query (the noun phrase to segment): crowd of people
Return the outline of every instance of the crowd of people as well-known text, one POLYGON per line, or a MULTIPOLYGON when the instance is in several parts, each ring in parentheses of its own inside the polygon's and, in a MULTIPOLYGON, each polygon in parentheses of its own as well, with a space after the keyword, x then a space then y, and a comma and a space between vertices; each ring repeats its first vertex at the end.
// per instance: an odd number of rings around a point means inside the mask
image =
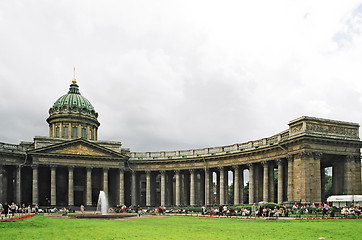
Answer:
POLYGON ((355 207, 352 203, 351 207, 344 206, 341 211, 341 214, 345 216, 355 216, 359 217, 361 213, 361 207, 357 205, 355 207))
MULTIPOLYGON (((319 208, 314 204, 308 205, 295 203, 292 208, 280 207, 279 206, 271 207, 267 205, 253 203, 250 208, 241 208, 240 210, 236 210, 229 206, 223 205, 215 207, 208 207, 203 206, 201 209, 201 215, 222 216, 230 217, 233 216, 258 217, 275 217, 288 216, 288 212, 300 213, 304 214, 313 213, 313 210, 322 212, 322 217, 328 216, 333 218, 336 210, 330 208, 329 204, 323 203, 319 203, 319 208)), ((18 205, 13 202, 9 204, 5 202, 4 204, 0 203, 0 212, 4 217, 13 216, 18 213, 33 213, 37 214, 41 212, 48 213, 55 213, 59 212, 64 216, 71 212, 75 212, 75 210, 70 208, 65 208, 48 207, 44 209, 40 209, 38 205, 30 206, 31 205, 25 206, 26 204, 18 205)), ((175 209, 172 208, 167 210, 165 206, 161 206, 154 208, 149 207, 144 209, 138 205, 139 206, 133 206, 119 205, 114 208, 110 208, 108 212, 123 213, 136 213, 141 216, 147 213, 152 214, 165 215, 166 213, 187 214, 189 210, 181 208, 175 209)), ((341 216, 346 216, 359 217, 362 210, 358 204, 354 205, 353 202, 350 207, 345 206, 340 210, 341 216)), ((82 204, 79 211, 83 214, 85 210, 82 204)))
POLYGON ((20 213, 30 213, 34 212, 38 213, 38 209, 39 209, 37 205, 32 208, 30 205, 26 206, 24 205, 26 204, 18 205, 13 202, 10 204, 9 205, 6 201, 4 204, 0 203, 0 213, 4 215, 6 218, 9 214, 11 216, 15 216, 15 214, 20 213))

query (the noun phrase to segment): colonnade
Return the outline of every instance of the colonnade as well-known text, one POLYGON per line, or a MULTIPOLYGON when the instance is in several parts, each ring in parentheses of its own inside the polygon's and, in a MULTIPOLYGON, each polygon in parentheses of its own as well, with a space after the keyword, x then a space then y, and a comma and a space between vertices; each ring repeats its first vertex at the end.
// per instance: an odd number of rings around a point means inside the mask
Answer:
POLYGON ((281 158, 269 161, 211 168, 147 171, 113 168, 99 168, 72 166, 40 165, 16 166, 8 166, 0 165, 0 202, 9 201, 14 201, 18 203, 29 202, 29 204, 45 204, 53 206, 65 205, 72 206, 76 205, 95 206, 99 191, 103 190, 109 198, 111 205, 156 206, 160 205, 169 206, 197 206, 226 205, 231 201, 235 205, 258 202, 275 202, 279 204, 296 201, 311 202, 323 202, 325 185, 324 172, 325 167, 332 167, 332 194, 361 194, 361 167, 360 159, 355 156, 342 156, 323 161, 321 155, 315 154, 301 154, 286 158, 281 158), (244 185, 247 181, 249 185, 248 200, 244 194, 244 185), (233 182, 233 199, 229 199, 229 184, 233 182))

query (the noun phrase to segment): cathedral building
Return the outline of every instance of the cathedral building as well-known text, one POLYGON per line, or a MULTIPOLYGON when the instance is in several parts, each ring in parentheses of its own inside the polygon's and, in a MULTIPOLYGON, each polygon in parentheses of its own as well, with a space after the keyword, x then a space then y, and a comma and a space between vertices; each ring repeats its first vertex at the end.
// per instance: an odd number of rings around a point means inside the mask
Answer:
POLYGON ((360 150, 362 143, 359 138, 359 124, 311 117, 303 117, 290 121, 288 129, 273 136, 254 141, 226 146, 198 149, 155 152, 134 152, 122 147, 121 142, 98 141, 98 114, 90 102, 80 94, 77 83, 74 78, 67 94, 63 95, 50 107, 47 122, 49 126, 49 137, 34 137, 33 142, 22 142, 18 145, 0 143, 0 202, 12 202, 44 206, 96 206, 100 190, 105 192, 111 206, 121 205, 164 206, 192 206, 228 204, 231 200, 235 205, 262 201, 282 203, 289 202, 299 202, 310 203, 323 201, 325 197, 325 168, 332 167, 332 194, 362 194, 361 183, 361 169, 360 150), (246 172, 249 176, 249 195, 246 200, 243 190, 246 172), (233 183, 234 199, 228 199, 229 182, 233 183), (273 181, 276 176, 277 184, 273 181))

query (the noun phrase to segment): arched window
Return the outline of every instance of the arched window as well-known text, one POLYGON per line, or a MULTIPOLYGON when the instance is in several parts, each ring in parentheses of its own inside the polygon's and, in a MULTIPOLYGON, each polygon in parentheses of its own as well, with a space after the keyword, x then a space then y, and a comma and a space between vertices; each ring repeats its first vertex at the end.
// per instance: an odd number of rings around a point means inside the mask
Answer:
POLYGON ((77 127, 72 127, 72 137, 77 137, 77 127))
POLYGON ((64 127, 63 130, 63 137, 68 137, 68 127, 64 127))
POLYGON ((81 136, 82 138, 86 138, 86 130, 87 129, 83 128, 81 130, 81 136))

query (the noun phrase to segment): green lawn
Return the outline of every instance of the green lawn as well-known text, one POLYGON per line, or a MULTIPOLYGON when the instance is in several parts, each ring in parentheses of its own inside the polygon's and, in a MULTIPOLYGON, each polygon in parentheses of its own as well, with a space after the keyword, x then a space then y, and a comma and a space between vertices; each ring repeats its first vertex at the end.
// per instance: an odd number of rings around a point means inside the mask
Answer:
POLYGON ((49 218, 41 216, 34 217, 15 222, 0 222, 0 239, 101 239, 130 239, 134 238, 141 239, 316 239, 323 237, 326 239, 362 239, 362 219, 340 219, 300 220, 229 219, 221 218, 179 217, 174 216, 159 218, 150 218, 127 220, 95 220, 73 219, 63 219, 49 218))

